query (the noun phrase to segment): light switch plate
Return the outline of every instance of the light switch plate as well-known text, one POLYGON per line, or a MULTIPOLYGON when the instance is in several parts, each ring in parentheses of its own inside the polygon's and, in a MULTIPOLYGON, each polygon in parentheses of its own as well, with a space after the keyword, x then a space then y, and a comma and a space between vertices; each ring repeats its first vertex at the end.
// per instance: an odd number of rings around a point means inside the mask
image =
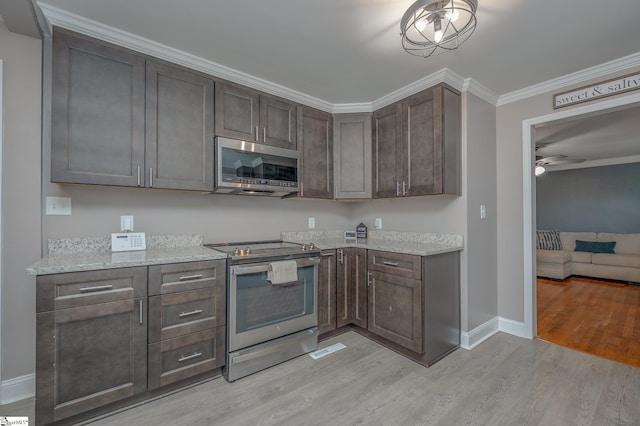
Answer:
POLYGON ((134 231, 134 216, 130 215, 122 215, 121 218, 121 226, 120 228, 121 232, 130 232, 134 231))
POLYGON ((313 217, 309 217, 308 222, 308 228, 310 229, 314 229, 315 227, 315 218, 313 217))
POLYGON ((382 219, 380 218, 375 218, 374 223, 374 227, 377 229, 381 229, 382 227, 382 219))
POLYGON ((45 201, 46 203, 46 208, 45 215, 72 215, 71 198, 67 197, 46 197, 45 201))

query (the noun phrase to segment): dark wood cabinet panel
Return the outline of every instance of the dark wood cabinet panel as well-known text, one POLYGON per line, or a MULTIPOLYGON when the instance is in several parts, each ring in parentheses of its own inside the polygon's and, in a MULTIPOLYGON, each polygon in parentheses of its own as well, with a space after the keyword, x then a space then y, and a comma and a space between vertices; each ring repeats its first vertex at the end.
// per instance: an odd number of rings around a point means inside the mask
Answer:
POLYGON ((336 250, 323 250, 321 254, 321 259, 318 272, 318 299, 317 308, 319 333, 322 334, 336 329, 336 299, 337 295, 336 291, 337 279, 336 275, 337 271, 336 266, 336 250))
POLYGON ((218 82, 216 86, 215 104, 215 135, 291 149, 297 149, 297 113, 296 104, 277 98, 266 95, 248 88, 228 83, 218 82))
POLYGON ((364 199, 371 198, 372 174, 372 152, 371 148, 372 116, 369 112, 364 114, 340 114, 334 116, 334 143, 335 149, 334 153, 335 199, 364 199))
POLYGON ((418 353, 422 353, 422 282, 418 280, 371 270, 370 277, 368 315, 368 327, 369 331, 418 353))
POLYGON ((373 177, 375 198, 444 194, 460 195, 461 115, 460 94, 447 86, 442 84, 418 93, 374 113, 373 177))
POLYGON ((299 195, 306 198, 313 198, 332 199, 334 194, 334 176, 332 119, 331 114, 304 106, 298 106, 298 149, 300 156, 300 166, 299 170, 300 188, 299 195))
POLYGON ((350 324, 354 324, 363 328, 367 328, 367 250, 358 248, 337 249, 337 308, 338 312, 337 321, 337 326, 339 327, 350 324))
POLYGON ((419 256, 391 252, 372 250, 368 250, 368 266, 369 270, 373 270, 409 278, 418 279, 422 279, 422 270, 421 257, 419 256))
POLYGON ((139 174, 144 165, 145 111, 145 59, 136 55, 98 42, 54 30, 53 41, 51 143, 51 178, 52 182, 129 186, 139 186, 139 174))
POLYGON ((37 313, 38 338, 36 344, 36 415, 38 424, 46 424, 67 418, 146 391, 147 385, 147 343, 146 298, 140 298, 37 313))
POLYGON ((226 260, 219 260, 188 262, 172 264, 156 265, 149 266, 149 295, 156 295, 200 289, 216 286, 225 286, 226 274, 226 260))
POLYGON ((147 60, 146 69, 146 171, 146 186, 158 188, 209 191, 213 191, 213 148, 214 126, 214 81, 188 70, 147 60))

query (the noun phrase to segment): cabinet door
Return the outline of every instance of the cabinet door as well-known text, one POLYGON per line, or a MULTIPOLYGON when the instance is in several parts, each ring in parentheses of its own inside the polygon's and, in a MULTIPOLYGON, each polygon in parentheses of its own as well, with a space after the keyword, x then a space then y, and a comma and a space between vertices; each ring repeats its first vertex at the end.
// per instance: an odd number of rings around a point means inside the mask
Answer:
POLYGON ((370 271, 370 283, 368 297, 369 302, 368 313, 368 330, 378 335, 418 353, 422 353, 422 281, 384 273, 377 271, 370 271))
POLYGON ((336 250, 323 250, 321 254, 321 260, 318 272, 318 304, 317 308, 318 320, 318 328, 320 334, 334 330, 336 327, 336 286, 337 282, 336 277, 336 250))
POLYGON ((146 76, 146 165, 145 174, 146 186, 159 188, 209 191, 213 190, 214 81, 185 69, 147 61, 146 76))
POLYGON ((249 89, 225 83, 215 83, 215 135, 249 141, 258 142, 259 115, 260 111, 259 106, 260 97, 258 93, 249 89))
POLYGON ((298 134, 300 158, 300 196, 307 198, 318 198, 329 199, 333 198, 334 181, 333 162, 333 144, 332 119, 331 114, 300 105, 298 109, 298 134))
POLYGON ((402 195, 401 180, 401 151, 400 147, 401 139, 401 126, 402 116, 400 103, 395 103, 373 113, 373 140, 372 155, 373 167, 372 171, 373 179, 373 194, 374 198, 378 198, 397 197, 402 195))
POLYGON ((147 391, 147 343, 146 298, 140 298, 40 313, 36 315, 38 334, 36 344, 36 415, 39 424, 48 424, 147 391))
POLYGON ((354 324, 364 328, 367 328, 367 287, 368 283, 367 279, 366 254, 366 249, 350 248, 337 250, 337 309, 338 313, 337 322, 337 326, 339 327, 349 324, 354 324))
POLYGON ((335 151, 334 155, 336 191, 335 199, 350 199, 371 198, 372 174, 371 142, 372 122, 372 114, 343 114, 334 116, 334 133, 335 151))
POLYGON ((55 30, 53 38, 52 89, 51 178, 52 182, 129 186, 140 186, 140 173, 144 166, 145 112, 145 59, 131 53, 55 30))
POLYGON ((260 97, 260 129, 261 135, 258 136, 259 141, 267 145, 297 150, 297 111, 296 104, 262 95, 260 97))

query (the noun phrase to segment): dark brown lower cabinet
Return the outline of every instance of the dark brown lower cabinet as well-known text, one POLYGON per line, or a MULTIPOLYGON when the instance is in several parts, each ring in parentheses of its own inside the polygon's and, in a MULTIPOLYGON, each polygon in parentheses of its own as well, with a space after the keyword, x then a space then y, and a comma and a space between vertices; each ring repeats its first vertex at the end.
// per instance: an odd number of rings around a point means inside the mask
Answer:
POLYGON ((147 370, 146 267, 50 275, 37 277, 37 306, 41 309, 52 309, 37 312, 36 371, 36 424, 41 425, 59 421, 126 398, 145 392, 147 388, 147 370))
POLYGON ((363 328, 367 328, 367 250, 362 248, 345 248, 337 250, 337 326, 340 327, 350 324, 354 324, 363 328))
POLYGON ((326 333, 336 329, 336 286, 337 282, 336 275, 336 250, 322 250, 321 257, 318 273, 318 288, 317 303, 318 329, 320 334, 326 333))

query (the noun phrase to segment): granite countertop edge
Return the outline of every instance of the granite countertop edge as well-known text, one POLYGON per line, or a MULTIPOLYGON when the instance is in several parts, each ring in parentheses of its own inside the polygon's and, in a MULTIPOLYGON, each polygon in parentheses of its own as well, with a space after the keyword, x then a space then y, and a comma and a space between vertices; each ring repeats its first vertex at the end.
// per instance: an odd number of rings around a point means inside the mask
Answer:
POLYGON ((346 248, 360 248, 405 254, 423 256, 428 256, 452 252, 464 250, 464 245, 456 243, 432 243, 410 242, 394 241, 374 239, 368 240, 346 241, 340 238, 303 240, 303 239, 290 238, 285 241, 297 243, 308 243, 312 242, 317 248, 324 250, 346 248))

